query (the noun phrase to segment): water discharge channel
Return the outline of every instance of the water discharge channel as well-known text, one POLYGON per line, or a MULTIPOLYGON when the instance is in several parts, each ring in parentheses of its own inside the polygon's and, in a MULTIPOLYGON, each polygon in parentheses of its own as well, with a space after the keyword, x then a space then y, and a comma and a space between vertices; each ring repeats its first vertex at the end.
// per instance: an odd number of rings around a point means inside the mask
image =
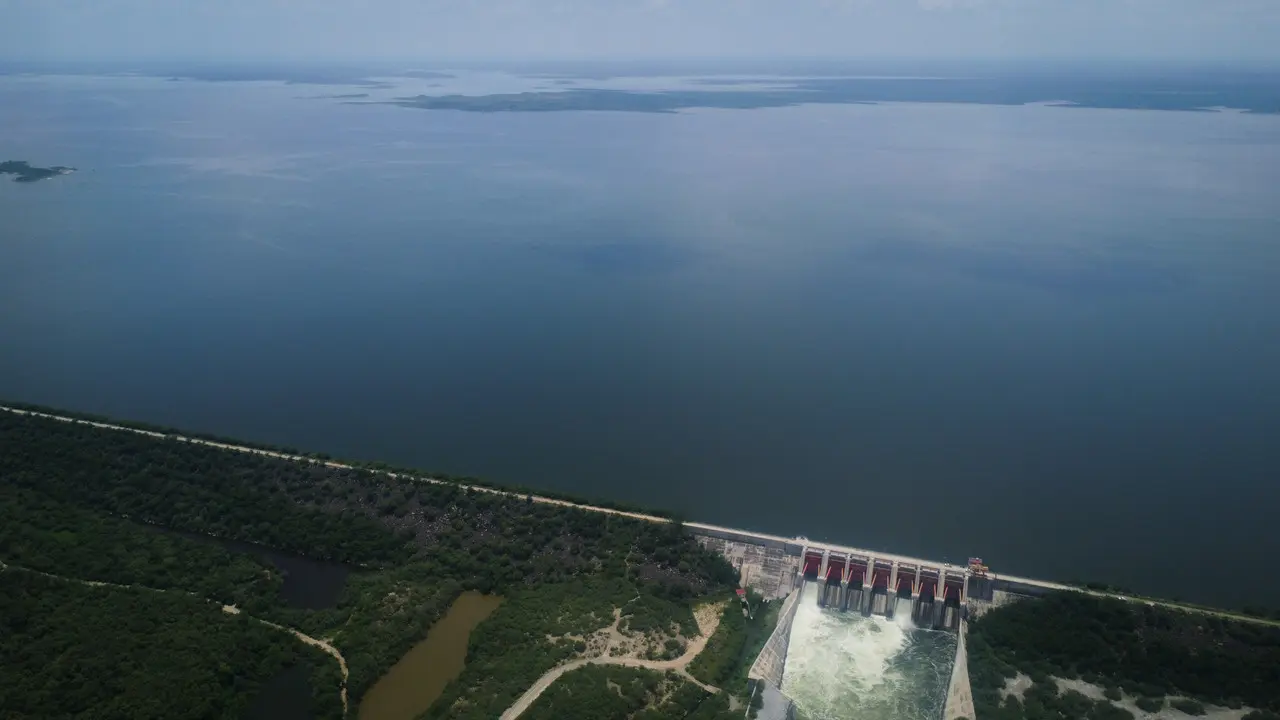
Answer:
POLYGON ((902 600, 893 620, 818 606, 819 584, 805 583, 791 630, 781 690, 794 701, 799 720, 936 720, 941 716, 958 639, 951 633, 917 628, 912 622, 909 601, 902 600))

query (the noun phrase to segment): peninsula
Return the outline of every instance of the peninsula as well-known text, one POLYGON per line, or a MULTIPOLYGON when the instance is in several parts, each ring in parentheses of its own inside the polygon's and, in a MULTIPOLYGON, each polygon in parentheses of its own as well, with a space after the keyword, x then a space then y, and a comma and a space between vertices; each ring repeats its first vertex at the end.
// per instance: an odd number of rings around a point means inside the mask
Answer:
POLYGON ((45 168, 31 166, 27 161, 2 161, 0 165, 0 174, 14 175, 14 181, 21 183, 32 183, 61 175, 68 174, 75 171, 75 168, 63 166, 53 166, 45 168))

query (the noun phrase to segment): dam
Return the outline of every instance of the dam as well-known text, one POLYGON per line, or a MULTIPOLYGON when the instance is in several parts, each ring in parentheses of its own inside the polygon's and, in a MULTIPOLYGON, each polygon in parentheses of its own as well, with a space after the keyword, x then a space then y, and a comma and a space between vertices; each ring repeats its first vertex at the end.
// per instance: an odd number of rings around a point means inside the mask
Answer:
POLYGON ((738 569, 743 586, 755 589, 769 599, 785 597, 805 583, 813 586, 813 602, 821 607, 865 616, 881 616, 892 619, 906 613, 917 628, 959 630, 972 583, 987 580, 985 570, 976 573, 973 564, 960 567, 877 552, 810 543, 802 536, 789 541, 717 528, 713 533, 695 525, 693 529, 703 546, 724 556, 738 569))
POLYGON ((972 707, 955 698, 969 698, 967 672, 956 672, 957 658, 963 658, 963 631, 968 602, 986 600, 994 584, 978 558, 960 567, 890 554, 810 542, 801 536, 791 540, 765 538, 721 528, 708 533, 697 527, 694 531, 702 545, 723 555, 739 570, 741 583, 782 604, 777 626, 748 673, 765 699, 759 718, 773 720, 946 720, 953 707, 972 707))

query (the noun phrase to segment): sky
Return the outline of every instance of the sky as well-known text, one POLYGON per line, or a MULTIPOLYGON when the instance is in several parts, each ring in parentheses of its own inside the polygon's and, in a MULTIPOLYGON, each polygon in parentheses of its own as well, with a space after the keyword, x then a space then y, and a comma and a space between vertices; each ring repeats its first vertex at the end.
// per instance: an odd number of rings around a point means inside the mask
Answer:
POLYGON ((619 58, 759 56, 986 58, 1035 57, 1082 58, 1155 58, 1280 61, 1280 0, 0 0, 0 56, 16 59, 190 58, 194 59, 619 58))

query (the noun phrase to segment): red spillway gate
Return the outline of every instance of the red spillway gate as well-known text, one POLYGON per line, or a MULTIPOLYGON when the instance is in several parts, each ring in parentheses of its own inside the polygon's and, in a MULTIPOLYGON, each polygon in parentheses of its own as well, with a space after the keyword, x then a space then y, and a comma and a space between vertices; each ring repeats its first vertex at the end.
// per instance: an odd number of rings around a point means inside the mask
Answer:
POLYGON ((963 578, 958 578, 953 576, 949 576, 945 579, 944 590, 944 600, 949 600, 953 598, 958 602, 961 600, 963 593, 963 578))
POLYGON ((810 551, 804 556, 803 575, 807 576, 812 575, 816 576, 820 572, 822 560, 822 554, 817 552, 810 551))
POLYGON ((919 589, 919 597, 924 598, 932 599, 937 596, 936 589, 938 581, 936 577, 930 576, 922 576, 919 589))
POLYGON ((915 576, 914 572, 906 573, 900 569, 897 586, 894 591, 901 595, 904 589, 910 594, 914 594, 915 590, 915 576))
POLYGON ((867 576, 867 566, 865 561, 851 560, 849 564, 849 575, 848 582, 851 587, 861 587, 864 583, 867 576))
POLYGON ((846 561, 843 557, 829 557, 828 562, 827 576, 826 579, 829 582, 841 583, 843 580, 846 561))
POLYGON ((877 562, 874 567, 871 585, 874 588, 880 588, 887 589, 889 585, 892 571, 892 566, 883 564, 877 562))

